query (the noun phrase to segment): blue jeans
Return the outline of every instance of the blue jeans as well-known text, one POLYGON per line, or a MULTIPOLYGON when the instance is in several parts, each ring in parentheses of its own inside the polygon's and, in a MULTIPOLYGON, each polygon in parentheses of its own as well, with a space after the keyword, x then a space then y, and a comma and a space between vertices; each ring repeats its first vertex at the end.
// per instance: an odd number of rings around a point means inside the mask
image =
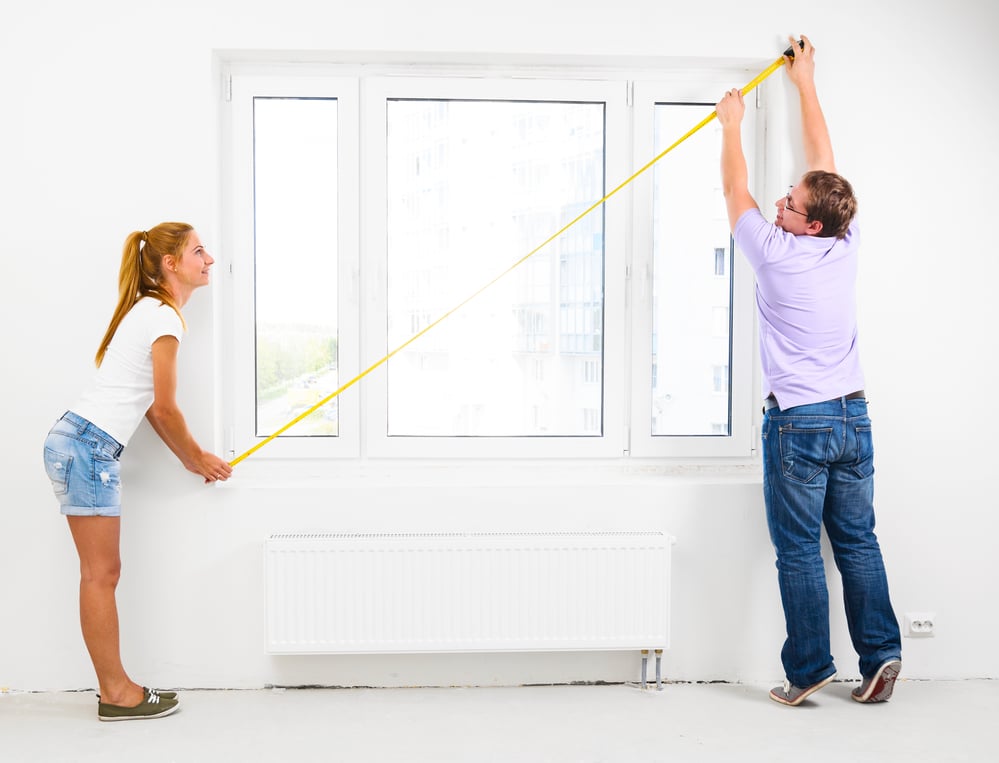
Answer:
POLYGON ((821 527, 825 527, 842 580, 848 627, 862 676, 870 678, 885 661, 901 658, 900 630, 890 600, 882 554, 874 532, 873 485, 873 439, 866 399, 842 399, 765 412, 762 429, 763 485, 769 531, 777 556, 778 578, 788 634, 781 654, 786 677, 794 686, 807 687, 837 672, 830 650, 828 594, 820 543, 821 527))
POLYGON ((116 440, 94 424, 72 412, 66 412, 52 427, 45 440, 43 451, 45 469, 63 514, 70 516, 121 516, 120 456, 124 448, 116 440))

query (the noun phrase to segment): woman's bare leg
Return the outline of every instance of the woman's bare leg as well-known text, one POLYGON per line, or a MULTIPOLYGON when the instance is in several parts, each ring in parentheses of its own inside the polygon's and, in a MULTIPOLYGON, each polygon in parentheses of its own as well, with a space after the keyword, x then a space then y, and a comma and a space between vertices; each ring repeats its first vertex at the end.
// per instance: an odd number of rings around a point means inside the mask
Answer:
POLYGON ((143 699, 143 689, 128 677, 121 662, 119 642, 119 624, 115 596, 121 565, 119 549, 120 531, 120 517, 86 516, 68 516, 68 522, 80 559, 81 578, 80 587, 80 615, 83 637, 96 672, 102 702, 127 707, 138 705, 143 699))

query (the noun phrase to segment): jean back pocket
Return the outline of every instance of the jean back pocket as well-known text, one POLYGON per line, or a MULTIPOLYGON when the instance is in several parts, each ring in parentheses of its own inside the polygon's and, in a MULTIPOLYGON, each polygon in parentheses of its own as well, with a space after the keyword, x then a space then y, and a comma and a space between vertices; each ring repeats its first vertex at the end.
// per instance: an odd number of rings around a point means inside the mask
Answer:
POLYGON ((832 427, 796 428, 789 423, 779 426, 779 439, 782 470, 785 477, 804 483, 810 482, 828 466, 830 443, 833 431, 832 427))
POLYGON ((74 457, 56 451, 49 447, 44 447, 44 460, 46 473, 49 478, 56 495, 65 495, 69 489, 69 477, 74 457))

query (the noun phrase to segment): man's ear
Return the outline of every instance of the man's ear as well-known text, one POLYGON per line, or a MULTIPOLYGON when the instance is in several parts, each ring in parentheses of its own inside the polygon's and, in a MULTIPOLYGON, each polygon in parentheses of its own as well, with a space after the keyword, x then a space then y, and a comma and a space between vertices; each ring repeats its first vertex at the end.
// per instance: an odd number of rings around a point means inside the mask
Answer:
POLYGON ((818 236, 823 229, 823 223, 818 220, 812 220, 808 222, 805 232, 807 235, 818 236))

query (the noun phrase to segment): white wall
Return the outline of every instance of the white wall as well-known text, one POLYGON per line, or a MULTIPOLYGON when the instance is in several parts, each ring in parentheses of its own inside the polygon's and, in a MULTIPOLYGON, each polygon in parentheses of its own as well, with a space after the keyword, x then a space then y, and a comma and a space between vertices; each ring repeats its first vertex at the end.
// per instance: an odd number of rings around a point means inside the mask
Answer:
MULTIPOLYGON (((692 57, 745 61, 762 70, 783 49, 787 33, 808 33, 818 47, 819 83, 841 169, 858 187, 865 226, 859 302, 863 349, 876 432, 879 529, 897 611, 936 611, 937 638, 903 643, 909 678, 998 677, 995 538, 999 531, 993 483, 997 408, 989 375, 996 366, 997 268, 991 245, 995 179, 999 10, 978 0, 814 3, 728 0, 705 4, 635 0, 517 0, 481 7, 467 0, 324 2, 317 0, 174 0, 170 2, 7 0, 0 30, 0 249, 7 286, 0 310, 6 345, 2 378, 4 491, 0 511, 0 687, 35 689, 92 687, 96 684, 77 627, 75 552, 41 467, 43 435, 92 374, 92 356, 113 304, 121 243, 128 232, 169 218, 193 221, 210 247, 220 239, 217 51, 237 49, 449 52, 692 57)), ((357 471, 338 484, 250 486, 204 489, 143 425, 125 457, 124 574, 119 596, 125 665, 144 684, 188 686, 485 684, 636 679, 637 656, 608 654, 277 658, 263 654, 261 543, 269 533, 307 529, 364 530, 601 529, 657 526, 675 535, 674 643, 664 662, 667 677, 688 680, 768 680, 780 678, 781 616, 772 556, 764 524, 759 478, 662 476, 578 478, 571 468, 542 479, 496 465, 484 484, 447 465, 430 475, 357 471)), ((214 429, 212 294, 198 293, 186 311, 191 330, 181 352, 181 401, 197 437, 210 443, 214 429)), ((833 580, 834 651, 843 677, 857 674, 833 580)))

